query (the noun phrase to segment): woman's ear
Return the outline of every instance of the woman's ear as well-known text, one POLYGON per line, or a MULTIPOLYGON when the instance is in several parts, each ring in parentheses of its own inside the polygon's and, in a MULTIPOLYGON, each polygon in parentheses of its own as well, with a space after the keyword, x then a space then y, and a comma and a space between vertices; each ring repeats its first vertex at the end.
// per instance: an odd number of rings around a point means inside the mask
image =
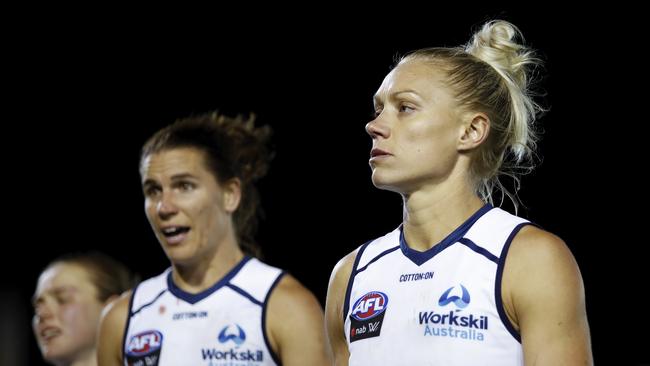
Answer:
POLYGON ((458 149, 462 151, 468 151, 477 148, 488 136, 490 128, 490 122, 488 116, 483 113, 474 113, 476 114, 469 115, 468 122, 464 123, 461 132, 458 142, 458 149))
POLYGON ((222 185, 223 191, 223 199, 224 207, 227 212, 232 214, 238 207, 240 203, 241 199, 241 181, 237 178, 232 178, 222 185))

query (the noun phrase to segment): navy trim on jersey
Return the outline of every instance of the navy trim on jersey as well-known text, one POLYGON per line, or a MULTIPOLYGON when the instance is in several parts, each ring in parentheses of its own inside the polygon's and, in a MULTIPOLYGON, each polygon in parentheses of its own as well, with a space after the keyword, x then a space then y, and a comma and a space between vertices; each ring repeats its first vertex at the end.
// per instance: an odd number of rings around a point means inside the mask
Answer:
POLYGON ((345 324, 347 313, 349 309, 349 305, 351 290, 356 274, 356 269, 358 265, 363 253, 369 244, 375 240, 370 240, 362 245, 359 249, 352 268, 348 282, 346 291, 345 295, 345 299, 343 311, 343 321, 345 324))
POLYGON ((499 259, 494 255, 490 252, 484 248, 479 246, 469 239, 467 238, 462 238, 458 240, 458 241, 477 253, 482 255, 488 259, 489 260, 497 264, 498 266, 498 263, 499 259))
POLYGON ((361 268, 356 271, 355 275, 367 269, 369 265, 376 261, 382 257, 400 248, 400 246, 399 245, 392 248, 386 250, 378 255, 368 262, 365 266, 361 268))
POLYGON ((508 251, 514 237, 524 226, 532 224, 529 222, 525 222, 517 225, 510 234, 505 243, 502 249, 499 259, 496 276, 495 285, 495 293, 496 307, 501 321, 512 336, 521 344, 521 336, 507 316, 503 305, 501 288, 503 272, 508 251))
POLYGON ((239 287, 228 282, 225 286, 231 289, 244 297, 245 297, 255 304, 260 306, 264 305, 247 292, 239 287))
POLYGON ((402 253, 414 263, 419 266, 426 262, 442 251, 456 242, 466 234, 467 232, 478 219, 493 208, 492 204, 487 203, 476 212, 461 225, 440 242, 428 250, 421 252, 413 249, 409 247, 404 237, 403 225, 400 230, 400 246, 402 253))
POLYGON ((168 289, 174 296, 191 304, 194 304, 206 298, 219 289, 227 284, 241 269, 252 257, 248 256, 244 256, 244 258, 222 278, 209 288, 197 294, 188 293, 176 286, 173 281, 172 276, 172 272, 170 271, 167 278, 168 289))
POLYGON ((266 318, 268 305, 268 301, 273 291, 283 277, 287 273, 284 271, 282 271, 275 280, 269 289, 264 300, 262 312, 262 330, 264 341, 271 356, 277 365, 282 365, 281 361, 274 350, 272 349, 270 341, 268 335, 268 331, 266 325, 266 318))
POLYGON ((150 306, 156 302, 166 291, 167 293, 167 289, 163 289, 159 294, 155 296, 153 300, 143 305, 137 310, 131 313, 130 316, 134 316, 135 315, 145 308, 150 306))
POLYGON ((122 360, 126 361, 125 353, 124 350, 125 350, 127 345, 126 344, 128 331, 132 314, 131 311, 136 291, 140 284, 137 284, 132 291, 128 306, 128 315, 127 319, 125 323, 125 327, 123 337, 121 352, 122 353, 121 358, 122 360))

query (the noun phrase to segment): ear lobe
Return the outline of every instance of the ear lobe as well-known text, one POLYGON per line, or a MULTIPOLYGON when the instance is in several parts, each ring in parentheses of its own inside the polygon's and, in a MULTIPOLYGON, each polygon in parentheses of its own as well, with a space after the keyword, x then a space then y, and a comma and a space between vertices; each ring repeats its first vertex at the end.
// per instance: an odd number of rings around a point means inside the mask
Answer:
POLYGON ((237 178, 231 178, 227 183, 223 185, 223 197, 224 209, 229 213, 233 213, 238 207, 240 203, 241 199, 241 181, 237 178))
POLYGON ((478 113, 473 115, 471 121, 467 124, 465 124, 463 129, 461 132, 461 136, 459 140, 459 150, 464 151, 471 150, 476 148, 487 139, 490 128, 490 122, 488 117, 483 113, 478 113))

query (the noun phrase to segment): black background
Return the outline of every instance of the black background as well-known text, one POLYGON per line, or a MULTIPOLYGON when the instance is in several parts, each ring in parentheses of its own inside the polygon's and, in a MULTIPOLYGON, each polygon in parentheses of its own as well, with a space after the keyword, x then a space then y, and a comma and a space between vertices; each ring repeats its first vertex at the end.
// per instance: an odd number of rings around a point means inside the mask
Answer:
POLYGON ((258 237, 268 263, 285 268, 324 301, 330 271, 340 258, 366 241, 393 229, 401 221, 401 201, 397 195, 373 188, 367 163, 371 142, 363 129, 372 112, 372 96, 398 54, 428 46, 455 46, 467 41, 475 28, 488 19, 503 18, 519 26, 530 45, 547 61, 542 84, 550 110, 541 120, 545 132, 540 147, 543 162, 534 173, 523 178, 520 196, 526 206, 519 213, 562 237, 576 256, 584 278, 595 360, 600 365, 631 365, 650 361, 646 350, 648 323, 643 301, 647 287, 641 177, 647 163, 641 162, 646 143, 645 103, 635 100, 633 89, 642 87, 646 61, 642 56, 641 28, 636 26, 633 9, 586 9, 484 10, 442 11, 411 4, 391 4, 376 12, 348 14, 347 10, 274 8, 275 13, 300 15, 253 20, 245 13, 178 14, 161 18, 149 13, 103 17, 94 13, 75 19, 36 19, 8 31, 5 109, 3 128, 5 223, 5 243, 1 309, 3 356, 0 364, 37 365, 41 360, 30 330, 30 299, 40 270, 54 257, 75 250, 99 249, 119 259, 146 279, 169 266, 145 219, 138 172, 139 147, 152 132, 180 117, 216 109, 227 114, 256 112, 258 123, 273 126, 276 155, 269 175, 259 183, 265 215, 258 237))

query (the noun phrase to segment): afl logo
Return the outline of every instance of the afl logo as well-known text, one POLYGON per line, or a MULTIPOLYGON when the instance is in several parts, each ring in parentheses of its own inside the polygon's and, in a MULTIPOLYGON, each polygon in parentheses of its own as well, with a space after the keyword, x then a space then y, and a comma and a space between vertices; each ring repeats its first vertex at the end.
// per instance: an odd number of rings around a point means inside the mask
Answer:
POLYGON ((388 296, 382 292, 374 291, 366 294, 357 300, 354 304, 351 316, 357 320, 361 321, 373 318, 381 314, 386 310, 388 302, 388 296))
POLYGON ((132 356, 141 356, 149 354, 160 349, 162 345, 162 341, 163 337, 159 331, 155 330, 152 330, 144 332, 135 335, 131 337, 128 343, 127 348, 127 355, 132 356))

